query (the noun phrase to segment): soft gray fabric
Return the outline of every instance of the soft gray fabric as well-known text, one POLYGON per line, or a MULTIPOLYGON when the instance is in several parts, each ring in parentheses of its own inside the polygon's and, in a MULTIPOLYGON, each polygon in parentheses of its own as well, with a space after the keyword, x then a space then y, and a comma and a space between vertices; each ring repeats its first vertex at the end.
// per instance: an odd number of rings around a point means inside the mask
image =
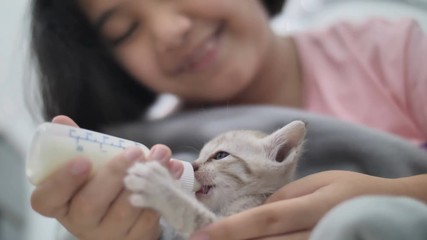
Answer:
POLYGON ((402 197, 366 196, 349 200, 335 207, 324 216, 313 231, 310 240, 383 240, 427 240, 427 205, 423 203, 410 198, 402 197))
POLYGON ((293 120, 300 119, 308 123, 308 133, 304 153, 298 169, 298 177, 325 170, 337 169, 361 172, 373 175, 392 178, 412 175, 427 172, 427 152, 406 141, 393 135, 320 115, 287 108, 264 106, 242 106, 238 107, 225 107, 180 113, 163 120, 147 123, 135 123, 104 129, 107 133, 140 142, 148 146, 158 143, 162 143, 171 147, 176 157, 185 160, 192 160, 196 158, 198 152, 205 142, 222 132, 237 129, 251 129, 260 130, 270 133, 293 120))
MULTIPOLYGON (((332 118, 297 110, 285 108, 262 106, 244 106, 240 107, 228 107, 205 110, 193 111, 178 114, 166 119, 150 123, 138 122, 106 128, 103 132, 140 142, 148 146, 158 143, 163 143, 172 148, 176 157, 185 160, 194 160, 205 142, 222 132, 237 129, 253 129, 268 132, 272 132, 293 120, 299 119, 308 123, 308 134, 304 153, 298 169, 298 177, 325 170, 336 169, 351 170, 384 177, 396 177, 407 176, 422 173, 427 173, 427 153, 404 140, 392 135, 364 127, 337 120, 332 118)), ((162 222, 164 230, 162 238, 166 240, 179 239, 174 232, 166 223, 162 222)), ((61 239, 73 239, 70 234, 65 234, 61 239)))

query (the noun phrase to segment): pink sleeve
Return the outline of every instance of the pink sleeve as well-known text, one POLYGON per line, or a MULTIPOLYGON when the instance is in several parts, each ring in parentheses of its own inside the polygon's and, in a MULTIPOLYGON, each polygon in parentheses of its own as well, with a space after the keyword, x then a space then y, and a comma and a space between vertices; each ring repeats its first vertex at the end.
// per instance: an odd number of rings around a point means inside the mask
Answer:
POLYGON ((407 65, 407 88, 408 103, 417 125, 420 130, 427 139, 427 36, 414 21, 408 30, 410 31, 407 44, 407 52, 405 61, 407 65))

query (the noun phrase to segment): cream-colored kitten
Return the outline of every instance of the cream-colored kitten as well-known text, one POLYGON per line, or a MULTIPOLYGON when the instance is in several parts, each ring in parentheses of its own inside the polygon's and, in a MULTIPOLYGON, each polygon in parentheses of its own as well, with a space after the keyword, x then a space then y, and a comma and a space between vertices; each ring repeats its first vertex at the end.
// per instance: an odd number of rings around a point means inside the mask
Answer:
POLYGON ((167 170, 157 162, 138 163, 129 169, 129 173, 125 178, 125 186, 132 192, 131 201, 133 206, 156 209, 168 223, 181 235, 186 238, 197 229, 216 220, 220 217, 227 216, 262 204, 267 197, 292 180, 301 151, 306 131, 305 124, 301 121, 294 121, 269 135, 255 131, 231 131, 220 135, 207 143, 202 149, 198 159, 192 163, 195 170, 195 177, 202 187, 193 196, 185 192, 179 187, 179 183, 170 176, 167 170))

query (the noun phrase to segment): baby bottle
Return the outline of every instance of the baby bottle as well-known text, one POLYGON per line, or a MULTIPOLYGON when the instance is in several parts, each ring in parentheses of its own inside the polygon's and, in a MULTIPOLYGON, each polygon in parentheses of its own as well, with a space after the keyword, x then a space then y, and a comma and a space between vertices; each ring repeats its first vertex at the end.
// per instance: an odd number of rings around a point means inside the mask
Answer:
MULTIPOLYGON (((32 140, 26 163, 26 175, 32 184, 37 185, 59 167, 67 161, 78 156, 83 156, 88 158, 92 163, 92 168, 94 172, 107 161, 117 155, 126 148, 133 146, 137 146, 141 148, 146 156, 150 150, 145 145, 135 142, 97 132, 75 127, 59 124, 49 122, 45 122, 38 126, 32 140)), ((194 192, 195 184, 193 167, 189 162, 183 161, 184 169, 183 174, 179 180, 184 190, 190 192, 194 192)))

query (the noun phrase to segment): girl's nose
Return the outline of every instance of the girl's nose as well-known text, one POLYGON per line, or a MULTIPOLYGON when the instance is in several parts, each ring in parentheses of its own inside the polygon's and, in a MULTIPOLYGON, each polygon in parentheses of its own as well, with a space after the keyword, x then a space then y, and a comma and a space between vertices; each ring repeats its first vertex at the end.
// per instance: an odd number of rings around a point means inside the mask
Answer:
POLYGON ((170 12, 155 16, 152 20, 151 28, 154 44, 157 49, 162 52, 176 49, 182 46, 186 39, 192 27, 192 22, 190 18, 183 14, 173 12, 170 12))

